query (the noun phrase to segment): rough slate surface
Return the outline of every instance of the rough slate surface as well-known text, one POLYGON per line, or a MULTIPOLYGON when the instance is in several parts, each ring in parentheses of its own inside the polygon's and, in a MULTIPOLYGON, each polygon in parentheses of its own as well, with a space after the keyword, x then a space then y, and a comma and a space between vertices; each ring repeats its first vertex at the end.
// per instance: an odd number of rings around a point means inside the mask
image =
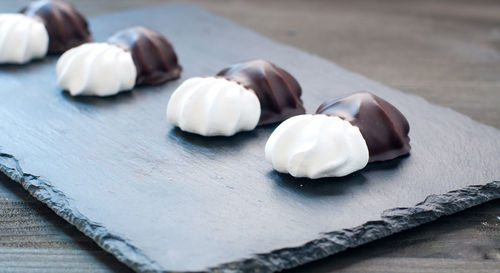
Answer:
POLYGON ((182 80, 155 87, 146 87, 108 99, 96 98, 74 99, 55 86, 55 57, 25 66, 2 66, 0 97, 0 169, 110 252, 137 271, 273 271, 298 265, 420 224, 500 196, 500 171, 498 160, 500 153, 500 132, 447 109, 431 105, 419 98, 405 94, 344 70, 325 60, 276 43, 196 8, 182 5, 160 7, 118 13, 92 19, 91 26, 96 40, 103 40, 115 31, 132 25, 141 24, 161 31, 171 40, 184 67, 183 78, 198 75, 211 75, 228 64, 256 57, 266 58, 289 70, 302 84, 306 107, 310 113, 325 99, 361 89, 370 90, 394 104, 405 114, 411 124, 412 152, 410 156, 389 162, 370 165, 362 171, 342 179, 300 180, 275 173, 264 159, 263 147, 274 126, 269 126, 228 138, 205 138, 180 132, 165 121, 165 106, 171 93, 182 80))

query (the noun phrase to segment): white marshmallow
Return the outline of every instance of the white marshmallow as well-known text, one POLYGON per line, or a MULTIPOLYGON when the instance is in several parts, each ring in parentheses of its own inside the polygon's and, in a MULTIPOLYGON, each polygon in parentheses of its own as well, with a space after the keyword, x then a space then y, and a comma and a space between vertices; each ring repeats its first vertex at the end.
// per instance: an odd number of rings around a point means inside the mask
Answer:
POLYGON ((56 66, 57 78, 58 85, 62 88, 69 91, 71 95, 87 95, 108 96, 116 94, 121 91, 133 89, 135 83, 137 71, 130 52, 126 51, 118 46, 106 43, 86 43, 65 52, 59 59, 56 66))
POLYGON ((276 128, 268 140, 265 147, 265 154, 266 158, 278 172, 288 173, 295 177, 321 178, 326 177, 342 177, 365 167, 368 162, 369 152, 365 141, 358 128, 339 118, 320 114, 314 115, 307 114, 292 117, 286 120, 276 128))
POLYGON ((195 77, 187 80, 180 85, 174 92, 171 97, 167 107, 167 118, 169 122, 179 127, 181 130, 206 136, 231 136, 238 132, 252 130, 256 127, 260 118, 261 109, 259 100, 253 91, 247 89, 235 82, 223 78, 209 77, 195 77))
POLYGON ((21 14, 0 14, 0 63, 10 63, 23 64, 33 59, 40 58, 46 56, 48 50, 49 40, 48 33, 43 23, 31 17, 21 14))

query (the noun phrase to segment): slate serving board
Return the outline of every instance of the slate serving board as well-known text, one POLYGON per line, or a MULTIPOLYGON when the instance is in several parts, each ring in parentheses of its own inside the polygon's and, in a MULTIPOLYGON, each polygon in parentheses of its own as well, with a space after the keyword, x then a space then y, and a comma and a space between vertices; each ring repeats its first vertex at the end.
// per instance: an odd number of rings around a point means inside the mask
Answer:
POLYGON ((264 158, 264 144, 275 126, 267 126, 229 138, 221 137, 206 138, 181 132, 166 122, 165 109, 169 97, 182 79, 154 87, 144 87, 110 98, 72 98, 55 85, 55 56, 24 66, 0 66, 0 170, 22 185, 33 195, 122 261, 139 272, 194 271, 237 272, 269 272, 293 267, 418 225, 492 199, 500 197, 500 131, 474 121, 451 110, 430 104, 421 98, 403 93, 343 69, 321 58, 275 42, 193 6, 177 4, 115 13, 90 19, 91 27, 96 41, 102 41, 117 30, 134 25, 143 25, 161 31, 172 41, 184 69, 183 78, 200 75, 211 75, 231 63, 253 58, 265 58, 285 68, 298 79, 303 88, 306 108, 310 113, 324 100, 358 90, 369 90, 396 105, 407 117, 411 126, 411 155, 390 162, 371 164, 363 170, 344 178, 315 180, 297 179, 274 172, 264 158))

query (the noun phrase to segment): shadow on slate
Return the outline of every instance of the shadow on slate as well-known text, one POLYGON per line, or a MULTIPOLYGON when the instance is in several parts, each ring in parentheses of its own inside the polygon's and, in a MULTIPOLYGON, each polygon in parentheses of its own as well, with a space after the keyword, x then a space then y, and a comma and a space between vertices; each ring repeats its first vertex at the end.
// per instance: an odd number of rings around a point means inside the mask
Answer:
POLYGON ((23 67, 2 66, 0 98, 0 170, 119 259, 139 272, 198 271, 231 272, 269 272, 294 267, 435 219, 496 198, 500 197, 500 131, 474 121, 451 110, 429 104, 421 98, 403 93, 343 69, 321 58, 275 42, 195 7, 184 5, 169 5, 121 12, 90 19, 96 41, 102 41, 117 30, 135 25, 143 25, 160 31, 172 41, 184 68, 183 79, 152 87, 144 87, 116 97, 74 99, 65 94, 55 85, 55 57, 23 67), (411 155, 396 161, 369 165, 366 169, 341 179, 299 180, 274 172, 264 158, 264 144, 275 126, 267 126, 229 138, 205 138, 181 132, 166 122, 165 108, 172 91, 186 78, 197 75, 212 75, 229 64, 253 58, 264 58, 284 67, 298 79, 304 90, 303 99, 308 112, 312 112, 322 101, 358 90, 369 90, 397 106, 410 121, 411 155))

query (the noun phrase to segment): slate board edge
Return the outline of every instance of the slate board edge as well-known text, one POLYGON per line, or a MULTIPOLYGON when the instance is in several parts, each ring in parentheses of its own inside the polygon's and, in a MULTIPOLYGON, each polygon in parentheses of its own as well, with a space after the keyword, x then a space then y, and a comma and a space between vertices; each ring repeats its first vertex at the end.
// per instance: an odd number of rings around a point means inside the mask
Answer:
MULTIPOLYGON (((321 234, 318 238, 300 246, 275 250, 269 253, 256 254, 250 258, 223 264, 206 270, 210 272, 272 272, 295 267, 378 239, 434 220, 489 201, 500 198, 500 181, 494 181, 484 185, 472 185, 461 189, 438 195, 430 195, 422 202, 407 208, 395 208, 384 211, 378 221, 370 221, 356 227, 321 234)), ((138 272, 175 272, 164 269, 131 244, 124 238, 112 233, 100 224, 91 221, 83 215, 72 205, 72 201, 61 192, 51 185, 50 181, 32 174, 24 173, 18 160, 11 154, 3 153, 0 145, 0 172, 22 185, 28 192, 97 243, 101 247, 112 254, 119 260, 138 272)), ((317 60, 330 62, 312 53, 302 51, 304 53, 317 60)), ((412 94, 404 93, 409 97, 430 104, 427 100, 412 94)), ((355 72, 349 72, 363 79, 367 79, 377 85, 381 84, 355 72)), ((183 6, 197 8, 193 4, 169 4, 183 6)), ((481 123, 476 123, 484 127, 495 128, 481 123)), ((289 45, 279 44, 284 47, 295 49, 289 45)), ((463 118, 470 119, 470 117, 457 113, 463 118)), ((110 15, 110 14, 93 17, 98 18, 110 15)), ((224 18, 219 19, 235 24, 224 18)), ((341 70, 347 70, 335 64, 341 70)), ((264 39, 272 40, 259 34, 264 39)), ((245 28, 248 32, 256 32, 245 28)), ((451 111, 456 112, 448 108, 442 108, 451 111)))
MULTIPOLYGON (((250 258, 219 265, 206 270, 210 272, 273 272, 294 267, 329 256, 349 248, 355 247, 384 237, 434 220, 440 217, 454 213, 495 199, 500 197, 500 181, 494 181, 484 185, 472 185, 461 189, 438 195, 430 195, 422 202, 407 208, 396 208, 384 211, 381 216, 381 220, 367 222, 357 227, 328 232, 316 239, 301 246, 276 250, 269 253, 257 254, 250 258)), ((164 269, 123 238, 117 235, 113 234, 100 224, 91 221, 79 212, 72 204, 71 200, 41 177, 23 172, 18 160, 12 155, 0 152, 0 171, 13 180, 19 183, 34 197, 45 204, 57 214, 76 227, 87 236, 91 238, 101 247, 112 254, 119 260, 138 272, 172 272, 164 269)))

